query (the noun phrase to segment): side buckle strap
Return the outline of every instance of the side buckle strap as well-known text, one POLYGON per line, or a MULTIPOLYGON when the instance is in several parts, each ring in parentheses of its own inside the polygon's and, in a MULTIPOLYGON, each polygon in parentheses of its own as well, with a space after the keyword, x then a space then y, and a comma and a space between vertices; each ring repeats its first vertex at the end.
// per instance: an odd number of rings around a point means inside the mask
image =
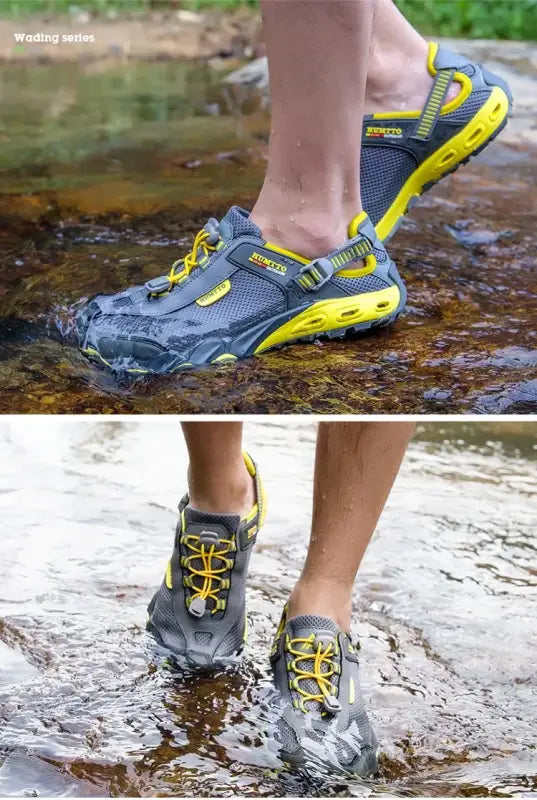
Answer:
POLYGON ((455 69, 440 69, 437 74, 421 115, 418 121, 415 133, 410 138, 424 141, 428 139, 435 125, 454 75, 455 69))
POLYGON ((317 291, 336 273, 351 263, 361 259, 372 252, 372 247, 370 241, 360 233, 359 235, 347 241, 345 245, 322 258, 316 259, 303 266, 294 279, 295 283, 304 291, 317 291))
POLYGON ((303 291, 317 291, 332 277, 334 270, 331 261, 327 258, 321 258, 310 262, 302 267, 294 280, 303 291))

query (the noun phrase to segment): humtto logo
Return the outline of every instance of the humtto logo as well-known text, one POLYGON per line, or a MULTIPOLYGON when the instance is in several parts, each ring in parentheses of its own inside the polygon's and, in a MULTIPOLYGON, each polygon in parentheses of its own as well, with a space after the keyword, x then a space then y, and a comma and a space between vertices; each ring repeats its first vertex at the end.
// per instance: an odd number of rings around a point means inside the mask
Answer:
POLYGON ((274 261, 255 251, 249 256, 249 261, 258 266, 280 274, 284 274, 288 271, 286 266, 274 261))
POLYGON ((403 132, 402 128, 396 127, 386 127, 368 126, 366 130, 366 136, 376 138, 402 138, 403 132))

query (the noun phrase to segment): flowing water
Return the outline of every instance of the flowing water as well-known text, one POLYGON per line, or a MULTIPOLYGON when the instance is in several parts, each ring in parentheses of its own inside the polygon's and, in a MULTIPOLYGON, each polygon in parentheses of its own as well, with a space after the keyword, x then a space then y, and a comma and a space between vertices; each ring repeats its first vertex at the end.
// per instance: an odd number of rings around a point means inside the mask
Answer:
POLYGON ((264 173, 269 122, 268 100, 262 87, 223 83, 222 63, 128 63, 111 58, 88 64, 7 64, 0 75, 0 254, 0 410, 6 412, 302 412, 337 413, 430 412, 525 413, 537 410, 537 291, 535 218, 537 206, 536 52, 527 46, 490 44, 477 53, 508 78, 516 95, 515 116, 505 132, 485 153, 425 196, 389 247, 409 287, 408 313, 391 329, 347 341, 295 346, 232 366, 204 369, 190 374, 125 382, 87 363, 68 336, 73 312, 82 299, 99 292, 113 292, 163 273, 187 249, 197 228, 235 202, 251 208, 264 173))
POLYGON ((537 565, 535 541, 537 432, 536 423, 432 423, 420 426, 360 571, 354 595, 353 632, 361 637, 363 692, 383 750, 379 777, 368 782, 326 773, 298 774, 284 767, 266 746, 270 684, 268 650, 283 604, 303 562, 308 533, 315 426, 307 421, 247 423, 244 441, 259 462, 270 500, 267 521, 252 558, 248 592, 250 637, 242 667, 204 678, 180 673, 155 651, 145 630, 146 606, 161 578, 171 549, 177 502, 185 487, 186 452, 174 419, 99 420, 23 417, 0 420, 0 510, 3 524, 0 551, 0 796, 95 796, 148 795, 251 796, 420 795, 537 797, 537 565))

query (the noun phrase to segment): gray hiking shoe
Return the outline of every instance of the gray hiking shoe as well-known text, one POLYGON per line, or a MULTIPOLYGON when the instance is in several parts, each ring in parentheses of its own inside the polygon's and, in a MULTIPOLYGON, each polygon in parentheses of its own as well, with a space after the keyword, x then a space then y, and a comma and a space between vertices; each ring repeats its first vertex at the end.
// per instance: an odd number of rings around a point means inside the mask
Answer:
POLYGON ((177 526, 173 553, 167 567, 164 580, 149 604, 147 628, 161 645, 170 650, 191 668, 205 668, 228 665, 236 662, 246 640, 247 628, 245 589, 249 559, 265 514, 265 495, 256 465, 245 452, 244 456, 248 470, 255 481, 256 502, 247 516, 207 513, 190 506, 187 494, 179 505, 180 516, 177 526))
POLYGON ((432 41, 429 45, 428 70, 434 81, 431 91, 422 110, 366 115, 363 120, 361 162, 361 186, 362 200, 381 240, 386 241, 394 234, 406 213, 415 204, 422 193, 484 149, 500 132, 506 124, 512 101, 512 95, 506 82, 478 64, 432 41), (460 83, 460 93, 449 103, 444 102, 452 82, 460 83))
POLYGON ((309 761, 326 764, 363 777, 370 776, 377 771, 377 740, 366 713, 360 688, 357 646, 353 645, 349 636, 338 628, 337 624, 329 618, 313 615, 302 615, 287 620, 285 608, 270 655, 275 685, 285 705, 275 732, 281 757, 290 764, 299 765, 309 761))
POLYGON ((233 206, 222 220, 210 219, 196 237, 191 253, 175 263, 168 274, 115 295, 98 295, 81 308, 75 321, 81 351, 95 361, 117 372, 135 373, 173 373, 204 365, 231 362, 289 343, 339 337, 389 324, 397 318, 406 304, 406 290, 394 263, 377 237, 373 226, 364 212, 354 218, 348 227, 348 237, 338 249, 311 261, 266 241, 246 210, 233 206))

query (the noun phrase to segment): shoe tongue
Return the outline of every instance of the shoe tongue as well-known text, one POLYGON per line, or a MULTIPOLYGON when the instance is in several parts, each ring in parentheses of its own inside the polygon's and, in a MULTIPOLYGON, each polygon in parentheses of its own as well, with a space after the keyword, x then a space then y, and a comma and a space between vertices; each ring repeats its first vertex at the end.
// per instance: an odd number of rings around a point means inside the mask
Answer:
POLYGON ((315 635, 324 634, 330 634, 336 637, 339 632, 339 628, 336 622, 326 617, 315 615, 299 615, 288 620, 288 627, 291 638, 308 638, 313 632, 315 635))
POLYGON ((249 212, 237 206, 232 206, 220 222, 220 234, 225 241, 231 241, 241 236, 254 236, 258 238, 262 238, 261 231, 256 224, 251 221, 249 212))
POLYGON ((187 524, 192 523, 212 525, 222 525, 230 534, 234 534, 237 530, 240 524, 240 516, 236 514, 217 514, 203 511, 187 505, 184 510, 185 520, 187 524))

